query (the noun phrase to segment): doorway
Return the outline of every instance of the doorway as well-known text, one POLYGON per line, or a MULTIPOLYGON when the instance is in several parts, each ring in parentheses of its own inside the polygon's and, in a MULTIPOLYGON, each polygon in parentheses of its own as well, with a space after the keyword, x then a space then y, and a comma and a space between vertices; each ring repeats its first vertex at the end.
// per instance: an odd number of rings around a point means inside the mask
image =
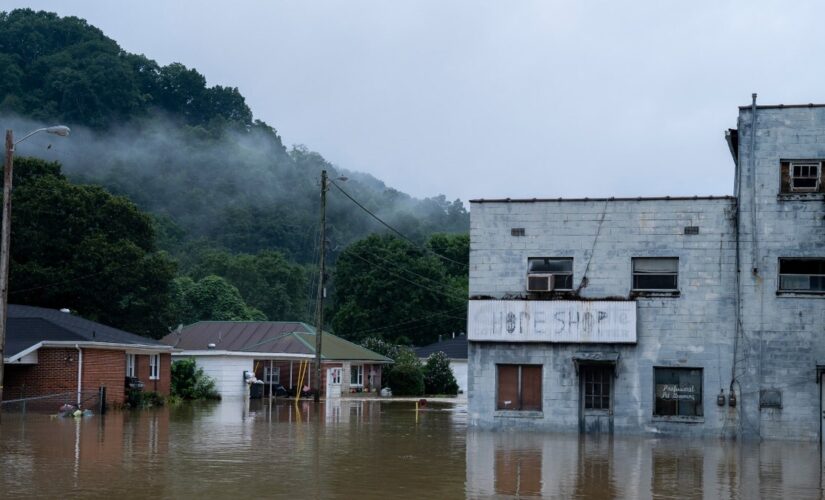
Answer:
POLYGON ((579 367, 580 393, 580 433, 613 433, 613 392, 614 366, 606 364, 584 364, 579 367))
POLYGON ((327 368, 327 375, 326 398, 340 398, 341 394, 341 386, 342 368, 338 367, 339 368, 327 368))

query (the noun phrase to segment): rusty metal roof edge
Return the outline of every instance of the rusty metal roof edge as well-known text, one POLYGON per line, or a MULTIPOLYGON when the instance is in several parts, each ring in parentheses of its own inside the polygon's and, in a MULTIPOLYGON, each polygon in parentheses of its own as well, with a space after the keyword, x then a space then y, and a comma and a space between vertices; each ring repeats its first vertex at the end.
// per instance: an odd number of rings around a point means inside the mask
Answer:
POLYGON ((711 200, 716 201, 731 201, 737 199, 733 195, 718 195, 716 196, 671 196, 649 197, 628 197, 564 198, 560 197, 556 198, 527 198, 471 199, 469 203, 523 203, 546 202, 575 202, 626 201, 690 201, 697 200, 707 201, 711 200))

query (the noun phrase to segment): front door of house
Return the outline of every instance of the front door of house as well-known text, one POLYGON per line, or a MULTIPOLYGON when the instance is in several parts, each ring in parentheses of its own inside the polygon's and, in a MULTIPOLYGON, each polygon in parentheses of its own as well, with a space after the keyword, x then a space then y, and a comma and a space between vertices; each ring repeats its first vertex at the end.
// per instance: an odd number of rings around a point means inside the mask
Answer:
POLYGON ((327 368, 327 375, 326 398, 336 398, 341 396, 341 386, 342 368, 339 367, 335 368, 327 368))
POLYGON ((594 364, 592 365, 581 365, 579 369, 580 391, 580 433, 613 433, 613 387, 614 365, 594 364))

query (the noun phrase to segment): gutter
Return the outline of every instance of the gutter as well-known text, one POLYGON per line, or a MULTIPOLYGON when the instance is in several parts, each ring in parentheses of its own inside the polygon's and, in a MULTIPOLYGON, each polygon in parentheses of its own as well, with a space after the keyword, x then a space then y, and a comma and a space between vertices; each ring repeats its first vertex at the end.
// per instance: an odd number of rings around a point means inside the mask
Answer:
POLYGON ((281 359, 285 360, 302 359, 315 359, 315 354, 274 353, 254 352, 239 351, 219 350, 207 349, 209 350, 182 350, 178 349, 173 354, 174 357, 202 356, 227 356, 262 359, 271 359, 276 360, 281 359))
POLYGON ((87 348, 92 348, 106 350, 126 350, 138 354, 156 354, 177 351, 173 347, 165 345, 132 344, 88 341, 77 342, 67 341, 41 341, 20 352, 5 358, 3 363, 12 363, 25 356, 44 347, 76 347, 81 346, 87 348))

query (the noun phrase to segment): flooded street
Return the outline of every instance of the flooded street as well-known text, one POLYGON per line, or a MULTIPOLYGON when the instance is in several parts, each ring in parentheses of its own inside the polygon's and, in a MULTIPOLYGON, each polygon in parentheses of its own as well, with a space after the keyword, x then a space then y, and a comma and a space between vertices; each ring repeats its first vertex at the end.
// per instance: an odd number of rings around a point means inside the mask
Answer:
POLYGON ((117 412, 76 420, 33 414, 5 414, 0 429, 0 490, 3 498, 59 497, 140 498, 474 498, 531 496, 574 498, 820 498, 820 460, 818 444, 773 442, 759 444, 623 436, 580 439, 578 435, 468 431, 465 405, 433 404, 417 414, 413 402, 346 401, 322 406, 319 413, 311 403, 268 406, 255 401, 248 410, 240 401, 133 412, 117 412))

